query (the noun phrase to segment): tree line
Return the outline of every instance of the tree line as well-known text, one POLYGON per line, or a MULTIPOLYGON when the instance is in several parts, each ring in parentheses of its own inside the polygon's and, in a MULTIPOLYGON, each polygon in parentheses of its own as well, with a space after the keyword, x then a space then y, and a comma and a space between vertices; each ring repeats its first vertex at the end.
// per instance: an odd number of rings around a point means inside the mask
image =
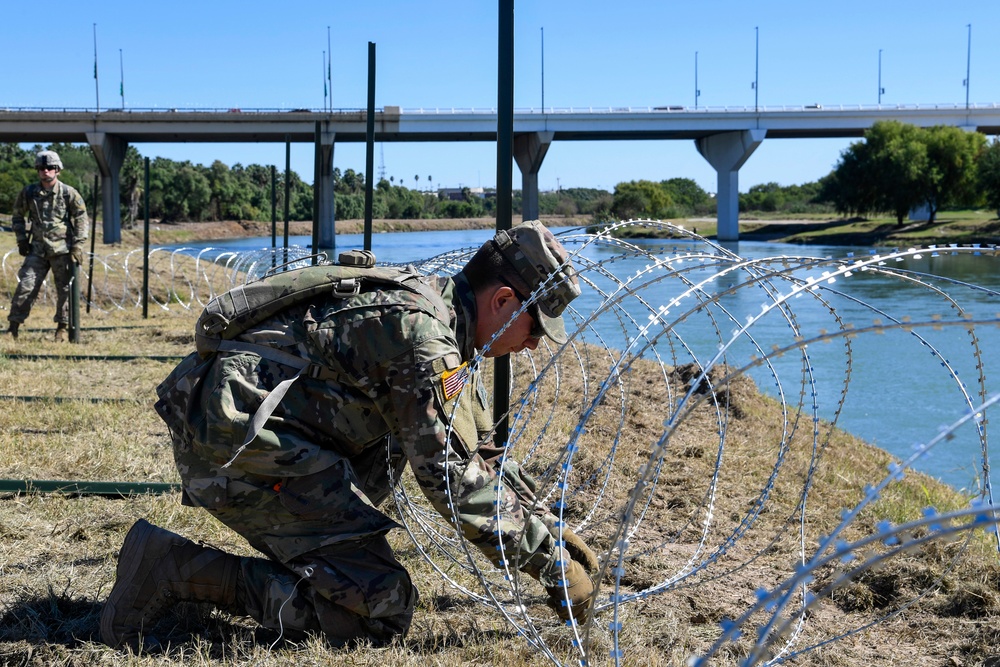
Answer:
MULTIPOLYGON (((817 181, 799 185, 759 184, 740 194, 740 211, 793 214, 894 215, 900 224, 913 208, 927 207, 931 221, 940 209, 990 207, 1000 212, 1000 140, 987 141, 985 135, 947 126, 922 128, 893 121, 876 122, 861 141, 850 144, 831 173, 817 181)), ((285 218, 285 170, 256 164, 229 166, 217 160, 208 166, 158 157, 150 161, 149 216, 160 221, 272 220, 285 218)), ((662 181, 638 180, 618 183, 612 192, 591 188, 567 188, 538 194, 541 215, 589 216, 595 222, 642 218, 669 219, 716 215, 716 199, 690 178, 674 178, 662 181)), ((403 179, 381 178, 373 189, 372 212, 376 219, 468 218, 494 215, 496 198, 464 188, 456 199, 419 188, 421 176, 416 175, 414 190, 403 185, 403 179)), ((14 143, 0 144, 0 213, 9 213, 19 190, 37 178, 32 163, 40 145, 27 150, 14 143)), ((94 202, 98 168, 89 146, 55 143, 46 147, 59 153, 65 166, 60 178, 80 191, 88 203, 94 202)), ((143 159, 136 147, 129 145, 121 172, 120 192, 123 226, 129 228, 140 218, 144 184, 143 159)), ((337 219, 364 218, 366 180, 364 172, 334 168, 332 176, 337 219)), ((288 175, 288 220, 311 220, 313 215, 313 188, 292 171, 288 175)), ((512 208, 515 214, 522 211, 521 191, 513 192, 512 208)))
MULTIPOLYGON (((165 222, 184 221, 252 220, 259 221, 283 220, 285 216, 285 170, 257 164, 228 166, 219 160, 209 166, 157 157, 149 161, 149 213, 151 218, 165 222)), ((87 145, 59 143, 25 149, 14 143, 0 144, 0 213, 10 213, 15 197, 24 186, 35 181, 34 155, 45 148, 58 152, 64 164, 60 179, 79 190, 91 209, 102 205, 95 199, 99 170, 92 152, 87 145)), ((380 179, 373 189, 373 217, 380 219, 469 218, 488 216, 495 214, 495 198, 463 187, 455 198, 424 190, 406 188, 399 178, 380 179)), ((134 146, 128 146, 120 174, 120 202, 123 226, 130 229, 141 218, 144 190, 144 158, 134 146)), ((543 214, 591 215, 610 206, 611 194, 601 189, 569 188, 556 193, 542 193, 539 205, 543 214)), ((332 174, 337 219, 360 219, 364 217, 366 182, 365 173, 352 169, 334 168, 332 174)), ((293 171, 288 171, 288 220, 312 220, 314 190, 293 171)), ((521 212, 521 194, 514 192, 514 213, 521 212)), ((420 175, 413 177, 418 189, 420 175)))

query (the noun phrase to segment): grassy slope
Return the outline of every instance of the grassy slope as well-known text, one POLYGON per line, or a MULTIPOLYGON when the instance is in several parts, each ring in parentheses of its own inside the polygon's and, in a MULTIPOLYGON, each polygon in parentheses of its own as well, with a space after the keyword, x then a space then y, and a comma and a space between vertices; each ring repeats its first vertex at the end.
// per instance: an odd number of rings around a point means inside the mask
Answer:
MULTIPOLYGON (((418 553, 402 534, 393 537, 401 559, 411 570, 422 596, 414 626, 405 643, 385 649, 330 650, 318 642, 267 648, 277 637, 244 619, 183 606, 166 618, 177 644, 166 655, 135 658, 106 648, 97 640, 97 616, 113 579, 117 550, 130 524, 140 516, 232 551, 250 553, 244 542, 201 511, 182 507, 174 494, 123 499, 9 494, 0 497, 0 610, 0 658, 3 665, 286 665, 547 664, 496 613, 482 607, 474 610, 419 559, 418 553)), ((0 339, 0 384, 4 407, 0 414, 0 468, 6 478, 177 481, 165 429, 151 409, 154 385, 171 369, 170 361, 104 362, 21 358, 19 354, 148 354, 181 356, 191 349, 192 313, 154 311, 145 322, 137 310, 86 316, 83 347, 49 342, 51 313, 42 305, 17 344, 0 339), (65 397, 117 399, 111 402, 56 401, 65 397)), ((840 510, 860 500, 864 484, 883 477, 889 455, 838 432, 830 432, 804 514, 796 513, 812 451, 808 438, 792 445, 783 473, 753 531, 688 588, 625 607, 625 664, 676 665, 716 637, 720 619, 740 614, 753 600, 753 589, 776 584, 794 568, 800 518, 810 546, 837 522, 840 510)), ((1000 605, 996 556, 979 537, 968 543, 933 543, 858 579, 815 608, 804 637, 815 641, 859 627, 927 591, 927 595, 899 617, 806 655, 802 664, 831 665, 884 664, 982 664, 995 655, 1000 605)), ((731 387, 726 463, 720 479, 711 544, 719 542, 738 522, 771 471, 781 418, 778 406, 743 379, 731 387)), ((665 462, 664 479, 641 538, 657 545, 685 521, 701 516, 705 480, 713 473, 716 423, 711 405, 705 401, 677 435, 665 462)), ((909 475, 853 527, 850 536, 861 537, 882 517, 898 522, 917 517, 922 506, 961 507, 967 500, 922 475, 909 475)), ((651 407, 669 400, 662 390, 636 385, 630 388, 622 441, 648 443, 662 429, 662 414, 651 407)), ((672 546, 630 564, 625 583, 639 589, 672 574, 697 543, 684 533, 672 546)), ((594 422, 593 450, 619 425, 610 414, 607 423, 594 422)), ((739 644, 723 654, 718 664, 735 664, 743 650, 739 644)), ((607 641, 598 636, 594 664, 603 664, 607 641)), ((564 378, 567 394, 578 391, 580 379, 564 378)), ((0 256, 13 246, 10 235, 0 236, 0 256)), ((597 526, 587 537, 599 544, 604 537, 597 526)), ((683 378, 671 375, 676 390, 683 378)))

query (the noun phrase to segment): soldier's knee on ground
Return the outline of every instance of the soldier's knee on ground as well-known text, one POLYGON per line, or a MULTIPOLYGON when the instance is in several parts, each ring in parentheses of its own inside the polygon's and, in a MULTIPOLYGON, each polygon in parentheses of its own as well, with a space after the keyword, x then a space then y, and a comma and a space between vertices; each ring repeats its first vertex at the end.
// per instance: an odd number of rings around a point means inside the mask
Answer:
POLYGON ((405 569, 401 569, 381 576, 375 586, 366 593, 367 609, 357 617, 365 635, 358 639, 371 641, 374 645, 385 645, 397 638, 405 636, 409 629, 418 597, 418 593, 405 569))
MULTIPOLYGON (((306 569, 302 575, 268 559, 243 559, 239 597, 243 611, 269 629, 282 632, 285 636, 294 639, 311 632, 319 632, 333 647, 368 641, 377 646, 387 644, 406 634, 410 626, 418 595, 405 568, 384 572, 361 588, 331 594, 316 587, 311 571, 306 569)), ((310 567, 325 567, 315 562, 310 567)))

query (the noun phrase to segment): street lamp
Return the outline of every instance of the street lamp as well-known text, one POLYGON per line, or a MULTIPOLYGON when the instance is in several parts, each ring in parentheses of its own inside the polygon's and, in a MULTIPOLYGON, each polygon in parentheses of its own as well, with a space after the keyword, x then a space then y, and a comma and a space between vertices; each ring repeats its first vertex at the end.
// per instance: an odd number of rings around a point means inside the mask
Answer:
POLYGON ((541 27, 541 110, 543 114, 545 113, 544 94, 544 27, 541 27))
POLYGON ((965 106, 967 110, 969 107, 970 71, 971 65, 971 24, 967 24, 968 33, 967 60, 967 72, 965 80, 963 81, 963 85, 966 89, 966 95, 965 106))
POLYGON ((124 79, 123 58, 122 49, 119 49, 120 61, 120 94, 122 102, 122 111, 126 110, 125 109, 124 84, 124 79))
POLYGON ((751 86, 755 92, 755 112, 759 111, 758 99, 759 95, 759 28, 755 26, 755 79, 751 86))
POLYGON ((696 110, 698 107, 698 100, 700 96, 700 90, 698 86, 698 53, 696 50, 695 55, 695 102, 694 106, 696 110))
POLYGON ((878 104, 881 105, 881 96, 885 93, 885 89, 882 86, 882 49, 879 49, 878 54, 878 104))

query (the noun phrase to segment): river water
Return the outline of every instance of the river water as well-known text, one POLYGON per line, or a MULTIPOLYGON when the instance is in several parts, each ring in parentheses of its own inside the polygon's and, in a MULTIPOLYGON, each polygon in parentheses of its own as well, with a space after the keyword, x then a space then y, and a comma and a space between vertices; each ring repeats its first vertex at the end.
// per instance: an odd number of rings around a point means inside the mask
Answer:
MULTIPOLYGON (((987 397, 1000 390, 995 382, 1000 366, 1000 328, 994 324, 970 327, 946 326, 907 330, 892 323, 1000 317, 1000 257, 990 254, 927 252, 918 257, 892 258, 882 268, 903 274, 868 271, 823 281, 822 300, 807 292, 785 301, 743 271, 729 271, 735 259, 687 261, 688 281, 704 281, 701 294, 732 319, 721 322, 690 311, 683 302, 668 309, 684 315, 675 321, 664 315, 677 339, 660 338, 649 347, 673 363, 712 360, 725 347, 725 363, 736 366, 800 339, 818 339, 804 347, 809 354, 805 363, 799 350, 770 359, 773 368, 762 365, 747 370, 763 391, 782 395, 793 406, 804 392, 807 409, 814 399, 820 416, 828 420, 839 413, 837 425, 905 460, 920 446, 982 401, 980 376, 984 376, 987 397), (821 340, 846 325, 864 333, 821 340), (682 341, 683 353, 677 357, 677 340, 682 341), (784 309, 773 308, 777 300, 786 305, 784 309)), ((650 319, 650 313, 684 291, 685 285, 672 278, 645 284, 637 277, 650 263, 649 256, 623 254, 618 247, 597 245, 575 248, 579 254, 578 268, 592 262, 592 270, 581 269, 593 285, 573 304, 575 324, 586 323, 587 342, 598 340, 618 349, 636 343, 638 332, 650 319), (620 282, 635 291, 622 301, 622 306, 636 321, 627 324, 609 311, 587 322, 588 315, 608 300, 599 290, 611 291, 620 282), (597 267, 615 277, 600 277, 597 267)), ((417 262, 455 249, 474 248, 493 236, 490 230, 376 233, 371 246, 380 262, 399 263, 417 262)), ((933 475, 959 489, 978 490, 982 459, 981 444, 973 429, 966 428, 912 463, 914 468, 933 475)), ((835 246, 809 246, 743 241, 726 248, 742 260, 767 262, 760 267, 802 266, 810 258, 855 261, 890 254, 888 249, 835 246)), ((675 257, 706 250, 703 242, 633 241, 658 257, 675 257)), ((211 246, 227 252, 270 248, 270 237, 184 244, 195 252, 211 246)), ((337 251, 363 247, 363 236, 337 235, 337 251)), ((307 247, 310 237, 290 237, 289 245, 307 247)), ((790 292, 792 283, 779 281, 776 290, 790 292)))

